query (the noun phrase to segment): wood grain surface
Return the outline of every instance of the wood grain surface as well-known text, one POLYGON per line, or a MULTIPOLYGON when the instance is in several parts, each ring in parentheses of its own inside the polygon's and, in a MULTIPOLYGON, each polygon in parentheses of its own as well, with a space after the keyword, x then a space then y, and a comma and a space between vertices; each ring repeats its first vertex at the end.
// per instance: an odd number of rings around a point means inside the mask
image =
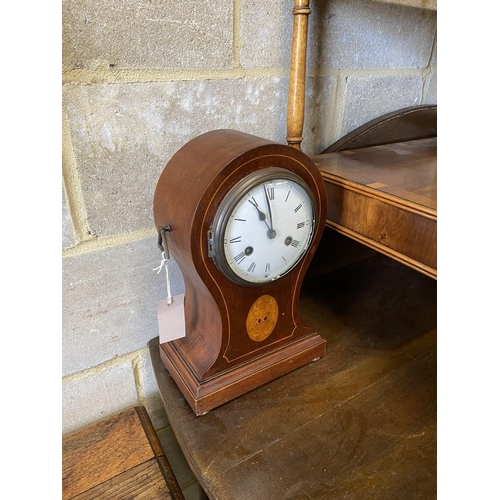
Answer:
POLYGON ((437 208, 437 137, 376 146, 372 147, 313 156, 313 160, 321 171, 325 179, 334 178, 340 178, 348 182, 385 193, 388 197, 399 199, 410 207, 435 216, 437 208))
POLYGON ((437 137, 416 140, 319 155, 312 157, 326 181, 328 199, 326 224, 345 235, 393 258, 433 278, 437 278, 437 137))
POLYGON ((190 466, 210 498, 238 500, 270 498, 317 499, 399 499, 436 498, 436 281, 380 254, 342 268, 305 280, 300 300, 300 312, 327 340, 328 349, 324 357, 271 382, 198 418, 194 416, 159 359, 158 339, 149 342, 152 361, 167 415, 190 466))
POLYGON ((135 407, 71 434, 63 438, 62 485, 62 499, 120 499, 131 498, 144 500, 149 499, 175 499, 180 500, 184 498, 157 437, 144 407, 135 407))

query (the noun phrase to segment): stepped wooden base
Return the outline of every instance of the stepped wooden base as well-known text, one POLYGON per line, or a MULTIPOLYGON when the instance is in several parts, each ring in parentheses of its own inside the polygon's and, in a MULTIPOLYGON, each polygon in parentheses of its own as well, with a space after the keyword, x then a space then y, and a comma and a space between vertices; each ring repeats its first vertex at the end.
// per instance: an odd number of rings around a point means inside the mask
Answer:
POLYGON ((160 344, 160 356, 163 363, 174 380, 194 412, 198 416, 205 414, 212 409, 225 403, 280 376, 292 371, 324 355, 326 351, 326 341, 315 331, 285 346, 253 359, 234 368, 223 371, 204 380, 199 380, 190 368, 188 363, 173 342, 160 344))

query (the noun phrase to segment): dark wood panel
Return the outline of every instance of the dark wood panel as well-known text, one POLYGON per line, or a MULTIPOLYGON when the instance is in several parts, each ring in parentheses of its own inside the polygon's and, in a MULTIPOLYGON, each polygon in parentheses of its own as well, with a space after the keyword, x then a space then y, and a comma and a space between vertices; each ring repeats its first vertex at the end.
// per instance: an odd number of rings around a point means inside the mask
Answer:
POLYGON ((436 473, 435 433, 430 454, 425 456, 412 453, 412 468, 402 467, 400 454, 391 455, 399 444, 421 434, 424 427, 434 425, 436 421, 436 405, 428 402, 436 397, 435 371, 436 353, 435 349, 408 363, 345 402, 320 415, 295 431, 271 443, 221 476, 214 477, 209 485, 212 496, 222 499, 228 483, 233 484, 232 497, 242 500, 257 498, 284 498, 305 499, 342 498, 359 500, 394 496, 394 489, 400 492, 403 486, 405 491, 404 500, 420 498, 420 488, 415 483, 414 476, 422 478, 422 471, 436 473), (393 481, 389 489, 392 493, 386 494, 378 487, 378 478, 372 476, 370 485, 368 471, 372 473, 374 462, 387 467, 381 471, 385 476, 389 471, 393 481), (279 481, 274 481, 272 490, 266 483, 269 477, 279 477, 279 481))
POLYGON ((346 266, 369 257, 376 255, 375 251, 365 245, 361 244, 350 238, 344 236, 337 231, 326 228, 323 234, 314 258, 307 272, 308 279, 346 266))
POLYGON ((436 450, 437 420, 434 416, 422 427, 411 432, 398 442, 386 453, 365 466, 356 469, 349 479, 339 482, 334 491, 337 498, 349 498, 349 494, 356 499, 371 498, 381 498, 385 500, 397 500, 414 498, 429 500, 437 497, 436 491, 437 459, 436 450))
MULTIPOLYGON (((367 471, 378 461, 388 467, 380 472, 382 479, 391 474, 391 454, 409 462, 398 470, 399 477, 390 493, 396 492, 401 485, 411 484, 415 477, 410 465, 416 452, 412 446, 403 447, 402 442, 407 436, 419 434, 435 418, 435 364, 432 360, 436 344, 436 281, 379 254, 326 274, 317 272, 305 281, 300 299, 300 315, 318 330, 327 341, 327 351, 324 357, 219 407, 202 417, 195 417, 159 358, 157 338, 149 343, 153 365, 168 418, 191 467, 210 498, 226 499, 267 498, 301 498, 301 489, 293 490, 293 484, 283 482, 285 477, 303 484, 306 492, 315 499, 307 485, 321 481, 316 471, 318 446, 329 445, 327 449, 339 451, 347 435, 339 432, 342 422, 347 425, 346 415, 364 414, 370 421, 370 459, 357 465, 354 455, 339 473, 345 474, 335 484, 345 492, 352 486, 349 481, 363 482, 363 466, 367 471), (333 430, 328 416, 338 415, 336 433, 329 437, 333 430), (252 483, 259 482, 240 496, 242 482, 252 483), (399 421, 405 416, 414 415, 414 420, 409 419, 398 431, 399 421), (298 437, 296 444, 281 448, 292 436, 298 437), (258 470, 251 463, 260 463, 258 470), (298 445, 305 448, 298 453, 298 445)), ((423 488, 432 491, 436 483, 435 476, 423 474, 423 488)), ((417 465, 423 470, 433 471, 432 455, 426 454, 427 458, 417 465)), ((327 482, 325 492, 333 485, 327 482)))

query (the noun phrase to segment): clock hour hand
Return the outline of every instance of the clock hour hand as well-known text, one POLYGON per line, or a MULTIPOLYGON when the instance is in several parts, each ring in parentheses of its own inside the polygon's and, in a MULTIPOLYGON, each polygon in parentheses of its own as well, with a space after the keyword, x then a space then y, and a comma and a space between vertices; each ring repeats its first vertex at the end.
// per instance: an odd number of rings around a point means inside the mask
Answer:
POLYGON ((258 208, 258 204, 253 198, 248 200, 256 209, 258 212, 259 216, 259 220, 264 221, 268 227, 270 227, 269 226, 266 220, 266 215, 258 208))

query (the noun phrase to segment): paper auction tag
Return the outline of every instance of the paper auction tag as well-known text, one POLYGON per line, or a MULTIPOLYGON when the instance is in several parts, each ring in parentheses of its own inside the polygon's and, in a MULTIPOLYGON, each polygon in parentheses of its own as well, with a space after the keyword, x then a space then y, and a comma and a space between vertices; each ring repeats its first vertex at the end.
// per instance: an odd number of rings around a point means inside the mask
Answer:
POLYGON ((180 294, 169 298, 158 301, 157 312, 159 331, 159 340, 160 344, 180 338, 185 337, 185 327, 184 304, 184 294, 180 294), (171 302, 169 306, 169 301, 171 302))

